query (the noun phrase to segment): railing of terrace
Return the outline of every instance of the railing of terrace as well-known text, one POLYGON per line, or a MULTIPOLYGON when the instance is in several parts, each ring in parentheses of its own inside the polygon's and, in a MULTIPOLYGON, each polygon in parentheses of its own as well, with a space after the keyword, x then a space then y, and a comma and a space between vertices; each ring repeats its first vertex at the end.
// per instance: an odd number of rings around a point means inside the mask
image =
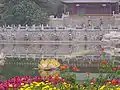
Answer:
MULTIPOLYGON (((101 59, 100 55, 79 55, 81 56, 77 56, 73 58, 64 57, 60 57, 60 56, 55 58, 58 60, 62 60, 61 64, 62 63, 64 63, 70 65, 74 65, 75 64, 79 67, 98 67, 101 61, 101 59)), ((13 60, 9 60, 5 63, 7 64, 11 64, 24 65, 28 65, 26 64, 30 65, 35 66, 33 65, 37 66, 39 61, 40 60, 48 57, 39 58, 41 57, 34 57, 34 60, 33 57, 19 56, 7 56, 7 58, 11 58, 15 59, 16 57, 16 60, 12 61, 13 60)), ((109 55, 106 55, 106 56, 105 60, 109 61, 110 60, 113 58, 109 55)))
POLYGON ((57 27, 45 26, 42 25, 38 26, 33 25, 33 26, 25 26, 17 25, 19 26, 12 25, 14 26, 10 26, 4 27, 6 26, 0 27, 0 51, 6 53, 4 54, 13 56, 18 55, 23 55, 23 54, 27 56, 34 55, 35 57, 44 56, 50 56, 63 55, 67 55, 75 52, 79 52, 85 50, 95 50, 99 52, 99 48, 101 47, 101 43, 102 37, 103 35, 108 33, 112 31, 120 32, 120 27, 110 26, 106 28, 107 27, 98 27, 100 28, 90 27, 82 28, 78 26, 74 27, 65 27, 61 26, 57 27))

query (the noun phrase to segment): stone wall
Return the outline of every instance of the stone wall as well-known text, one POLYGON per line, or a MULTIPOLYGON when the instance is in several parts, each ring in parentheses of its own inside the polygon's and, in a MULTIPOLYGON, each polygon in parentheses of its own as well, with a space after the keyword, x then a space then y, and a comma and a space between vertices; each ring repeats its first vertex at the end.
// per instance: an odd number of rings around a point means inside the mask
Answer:
POLYGON ((49 25, 54 26, 62 26, 60 25, 65 26, 69 26, 67 25, 73 26, 77 26, 75 25, 82 26, 80 25, 85 24, 87 27, 88 23, 88 20, 91 20, 92 22, 92 26, 96 27, 99 26, 100 26, 101 21, 100 20, 101 18, 103 22, 103 26, 115 25, 119 25, 117 23, 116 24, 117 20, 115 21, 115 18, 112 16, 73 16, 67 15, 65 16, 64 14, 62 18, 55 18, 52 16, 51 15, 49 25))

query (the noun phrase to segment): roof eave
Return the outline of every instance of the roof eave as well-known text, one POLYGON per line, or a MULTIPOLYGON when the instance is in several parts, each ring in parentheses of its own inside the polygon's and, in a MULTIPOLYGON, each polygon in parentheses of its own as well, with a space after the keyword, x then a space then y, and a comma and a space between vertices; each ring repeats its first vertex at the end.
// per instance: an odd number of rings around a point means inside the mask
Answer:
POLYGON ((119 3, 117 2, 71 2, 61 1, 62 3, 67 4, 72 4, 75 3, 73 4, 80 3, 119 3))

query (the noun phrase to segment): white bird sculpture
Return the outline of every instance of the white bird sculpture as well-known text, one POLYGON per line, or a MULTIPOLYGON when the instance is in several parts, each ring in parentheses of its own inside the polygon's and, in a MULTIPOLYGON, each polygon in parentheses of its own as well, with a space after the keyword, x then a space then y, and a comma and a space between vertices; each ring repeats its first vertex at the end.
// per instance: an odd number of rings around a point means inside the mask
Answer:
POLYGON ((1 53, 0 56, 0 66, 4 66, 5 62, 5 59, 4 61, 5 57, 4 53, 1 53))

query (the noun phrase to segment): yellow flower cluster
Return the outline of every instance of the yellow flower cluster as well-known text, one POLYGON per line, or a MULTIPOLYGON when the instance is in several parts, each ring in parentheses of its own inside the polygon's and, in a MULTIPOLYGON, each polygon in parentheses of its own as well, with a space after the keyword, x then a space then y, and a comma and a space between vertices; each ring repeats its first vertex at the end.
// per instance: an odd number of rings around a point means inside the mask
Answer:
MULTIPOLYGON (((117 85, 108 89, 107 90, 115 90, 120 90, 120 86, 117 85), (114 88, 116 89, 113 89, 114 88)), ((98 89, 101 90, 106 90, 105 88, 106 88, 106 85, 103 85, 103 86, 98 89)))
POLYGON ((37 89, 44 90, 48 89, 46 90, 60 90, 54 87, 52 87, 52 85, 49 81, 48 83, 40 82, 33 82, 30 84, 25 84, 21 83, 22 87, 19 89, 17 90, 32 90, 37 89))
MULTIPOLYGON (((51 82, 47 81, 43 82, 33 82, 30 84, 21 83, 21 88, 17 89, 20 90, 71 90, 71 87, 73 87, 77 90, 88 90, 82 85, 81 84, 79 88, 79 85, 75 84, 77 85, 72 86, 69 84, 65 82, 62 82, 60 85, 60 87, 55 86, 57 85, 54 86, 51 82)), ((89 90, 120 90, 120 86, 118 85, 110 87, 108 87, 105 85, 101 86, 97 87, 99 88, 95 87, 89 87, 89 90)), ((12 87, 11 83, 9 86, 10 87, 12 87)), ((91 83, 91 85, 94 85, 94 83, 91 83)))
MULTIPOLYGON (((32 82, 31 84, 27 84, 21 83, 21 85, 22 87, 17 90, 39 90, 37 89, 42 90, 60 90, 60 88, 58 88, 54 86, 53 86, 51 82, 46 81, 46 83, 42 82, 32 82)), ((64 86, 66 88, 70 87, 70 84, 68 84, 65 82, 62 83, 64 89, 64 86)))

